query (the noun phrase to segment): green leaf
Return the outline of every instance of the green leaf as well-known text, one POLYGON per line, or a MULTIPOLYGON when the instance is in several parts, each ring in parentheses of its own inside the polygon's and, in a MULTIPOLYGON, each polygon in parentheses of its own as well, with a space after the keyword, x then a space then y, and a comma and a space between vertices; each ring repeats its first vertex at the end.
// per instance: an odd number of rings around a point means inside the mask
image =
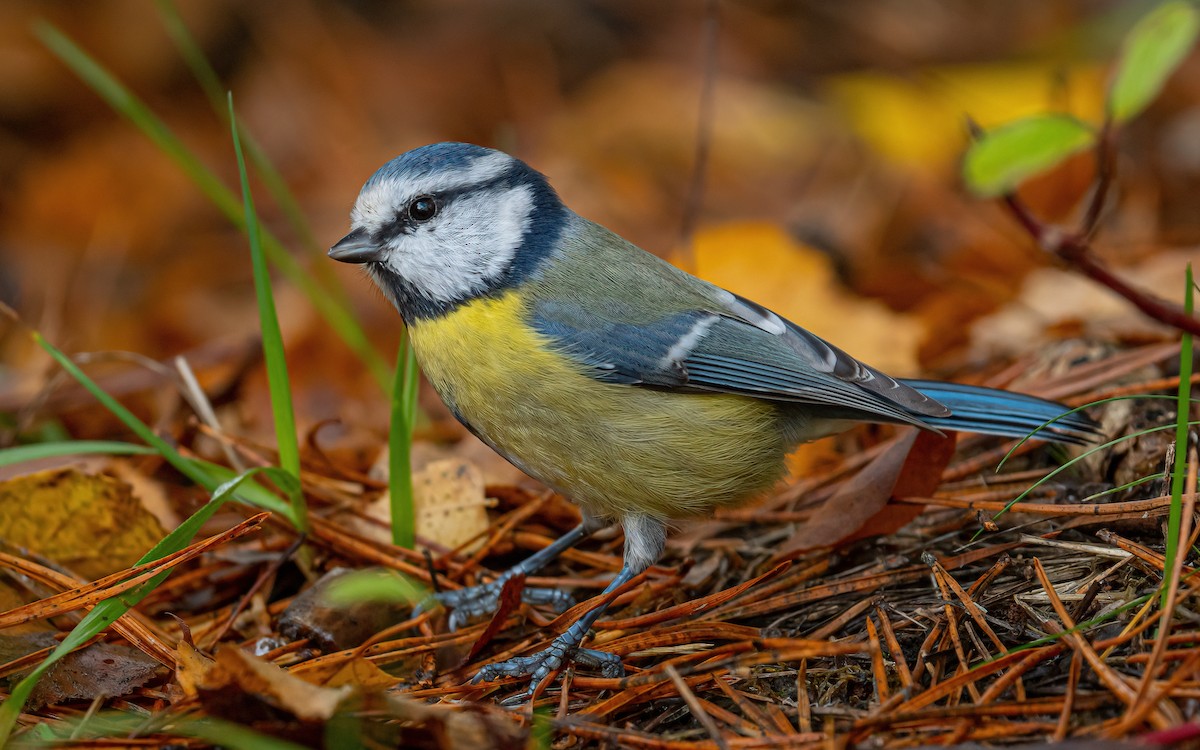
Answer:
POLYGON ((1024 180, 1052 168, 1073 154, 1092 146, 1095 141, 1095 133, 1086 123, 1067 115, 1038 115, 1005 124, 983 134, 967 151, 963 166, 964 181, 973 192, 982 197, 993 197, 1012 192, 1024 180))
POLYGON ((39 332, 35 331, 31 335, 36 343, 41 347, 71 376, 95 397, 110 412, 175 468, 188 478, 207 489, 212 489, 217 483, 199 465, 183 456, 170 444, 104 390, 83 372, 75 362, 47 340, 39 332))
POLYGON ((1191 2, 1176 0, 1163 4, 1142 18, 1125 38, 1123 49, 1109 92, 1108 109, 1111 118, 1118 123, 1129 120, 1144 110, 1159 93, 1166 81, 1187 55, 1194 44, 1200 28, 1200 14, 1191 2))
MULTIPOLYGON (((226 121, 225 88, 201 47, 186 25, 173 0, 155 0, 161 20, 187 66, 217 115, 226 121)), ((300 205, 281 174, 242 123, 239 130, 247 156, 267 189, 291 224, 307 250, 315 258, 324 254, 300 205)), ((349 307, 348 299, 338 280, 328 269, 335 265, 325 262, 325 257, 320 257, 322 263, 314 266, 314 274, 319 276, 328 291, 344 307, 349 307)))
POLYGON ((260 732, 234 722, 210 718, 192 719, 190 717, 173 725, 170 729, 174 733, 192 737, 232 750, 303 750, 308 746, 298 744, 260 732))
POLYGON ((145 715, 114 711, 103 711, 66 717, 51 724, 47 723, 35 725, 39 735, 33 743, 28 733, 15 743, 19 747, 63 747, 72 745, 107 746, 102 742, 86 742, 101 740, 131 741, 155 734, 196 738, 226 750, 303 750, 307 747, 265 734, 233 722, 214 718, 197 718, 193 715, 172 716, 160 721, 148 721, 145 715))
MULTIPOLYGON (((278 497, 275 493, 253 480, 242 482, 235 493, 238 500, 268 511, 280 514, 295 526, 291 505, 278 497)), ((238 472, 229 467, 199 459, 192 459, 218 481, 224 483, 238 476, 238 472)), ((262 471, 270 478, 273 483, 282 488, 290 486, 288 482, 298 483, 286 472, 276 467, 262 467, 262 471)))

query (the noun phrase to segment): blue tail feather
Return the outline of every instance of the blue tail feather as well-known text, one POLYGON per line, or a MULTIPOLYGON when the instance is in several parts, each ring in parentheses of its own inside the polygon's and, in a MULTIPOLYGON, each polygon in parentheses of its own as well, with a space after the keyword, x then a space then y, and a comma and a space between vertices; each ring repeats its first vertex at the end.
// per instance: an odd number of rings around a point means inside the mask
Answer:
POLYGON ((1027 395, 978 386, 935 381, 915 380, 903 380, 905 384, 946 405, 953 413, 947 417, 922 417, 922 421, 933 427, 1018 438, 1025 437, 1046 422, 1051 423, 1033 436, 1048 441, 1081 444, 1092 442, 1100 435, 1099 425, 1081 412, 1066 414, 1070 409, 1059 403, 1027 395))

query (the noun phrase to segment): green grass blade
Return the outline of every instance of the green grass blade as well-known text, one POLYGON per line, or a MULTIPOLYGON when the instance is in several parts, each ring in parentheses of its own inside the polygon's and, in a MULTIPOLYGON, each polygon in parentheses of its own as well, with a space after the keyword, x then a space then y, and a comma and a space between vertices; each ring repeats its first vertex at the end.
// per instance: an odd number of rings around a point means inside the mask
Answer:
MULTIPOLYGON (((166 461, 192 481, 211 492, 223 484, 218 470, 232 474, 232 470, 205 462, 184 457, 136 416, 102 389, 60 350, 35 331, 30 334, 36 343, 48 353, 61 367, 87 390, 107 409, 166 461)), ((273 496, 271 502, 263 502, 266 498, 256 493, 247 493, 238 497, 249 503, 282 515, 295 525, 291 507, 273 496)))
POLYGON ((226 215, 235 215, 239 207, 232 194, 223 186, 215 175, 201 164, 178 140, 165 124, 150 111, 148 107, 56 27, 46 21, 36 21, 34 25, 34 33, 46 47, 68 66, 98 95, 114 109, 129 119, 162 151, 171 157, 197 186, 226 215))
MULTIPOLYGON (((1104 443, 1090 448, 1061 466, 1057 467, 1032 484, 992 516, 992 520, 997 520, 1023 500, 1036 489, 1075 464, 1098 452, 1105 450, 1124 441, 1131 440, 1141 436, 1169 429, 1173 425, 1159 425, 1115 438, 1104 443)), ((972 542, 978 539, 983 533, 983 529, 979 529, 972 537, 972 542)), ((1199 424, 1200 422, 1188 422, 1189 426, 1199 424)))
POLYGON ((95 397, 107 409, 148 445, 185 476, 206 489, 211 489, 217 486, 216 481, 196 463, 185 458, 148 426, 101 388, 78 367, 72 360, 42 337, 40 333, 34 331, 31 335, 36 343, 42 348, 70 375, 95 397))
POLYGON ((1101 498, 1128 490, 1141 485, 1165 479, 1167 475, 1165 472, 1141 477, 1107 489, 1089 495, 1080 499, 1078 503, 1083 504, 1092 503, 1101 498))
MULTIPOLYGON (((1160 605, 1166 607, 1176 557, 1180 554, 1182 513, 1182 497, 1188 460, 1188 437, 1191 400, 1190 392, 1194 353, 1192 334, 1184 330, 1181 340, 1179 384, 1177 395, 1177 414, 1175 424, 1175 453, 1171 476, 1171 502, 1169 510, 1164 566, 1164 584, 1160 605)), ((1190 316, 1194 309, 1194 282, 1192 269, 1189 263, 1186 270, 1185 314, 1190 316)))
MULTIPOLYGON (((280 466, 298 481, 300 476, 300 459, 291 391, 282 337, 274 304, 269 272, 260 240, 259 225, 250 186, 230 92, 228 102, 231 131, 241 184, 244 210, 244 220, 249 241, 256 295, 259 311, 261 332, 280 466)), ((302 493, 295 489, 288 493, 292 503, 293 519, 300 531, 307 532, 307 511, 302 493)))
MULTIPOLYGON (((241 203, 231 191, 185 147, 163 122, 114 77, 57 28, 45 21, 34 23, 34 33, 54 54, 115 110, 129 120, 151 139, 154 144, 178 165, 208 199, 236 226, 246 231, 241 203)), ((283 247, 281 243, 268 232, 263 232, 263 249, 271 263, 292 283, 300 289, 345 343, 363 361, 382 387, 386 388, 390 378, 388 368, 350 312, 336 301, 283 247)))
POLYGON ((389 436, 389 490, 393 543, 398 546, 410 549, 415 548, 415 506, 411 467, 411 445, 416 416, 416 403, 419 379, 415 357, 409 338, 406 334, 401 342, 391 395, 391 414, 389 436))
MULTIPOLYGON (((12 689, 10 696, 0 707, 0 747, 4 746, 14 727, 20 713, 36 684, 49 668, 62 658, 108 627, 158 586, 172 571, 167 569, 138 587, 101 602, 91 609, 48 656, 12 689)), ((152 562, 186 547, 202 527, 225 502, 232 498, 237 487, 250 476, 264 470, 255 468, 217 487, 209 502, 168 534, 137 561, 136 565, 152 562)))
POLYGON ((533 710, 532 721, 527 747, 531 750, 550 750, 553 746, 555 710, 549 706, 541 706, 533 710))
POLYGON ((9 466, 42 459, 76 455, 95 454, 122 455, 152 455, 158 452, 154 448, 125 442, 115 441, 92 440, 90 441, 69 441, 40 443, 0 449, 0 467, 9 466))
MULTIPOLYGON (((167 32, 218 117, 227 122, 225 102, 225 88, 201 48, 183 20, 173 0, 154 0, 167 32)), ((312 253, 322 252, 302 209, 280 173, 243 124, 238 126, 246 153, 263 183, 297 233, 303 245, 312 253)), ((324 282, 344 301, 344 293, 333 274, 319 274, 324 282)), ((328 264, 315 267, 321 269, 328 264)))
POLYGON ((224 117, 225 88, 194 37, 183 20, 172 0, 155 0, 155 4, 168 35, 176 46, 182 58, 214 110, 220 117, 224 117))
POLYGON ((1155 595, 1152 593, 1143 595, 1119 606, 1108 612, 1079 623, 1074 626, 1029 642, 1008 650, 994 657, 983 660, 970 666, 973 668, 987 664, 1007 654, 1024 651, 1051 644, 1070 634, 1079 633, 1112 620, 1124 613, 1143 605, 1155 595))
POLYGON ((303 750, 308 746, 300 745, 259 732, 237 723, 226 720, 188 716, 156 717, 166 719, 147 723, 147 716, 135 713, 116 711, 103 711, 96 714, 85 714, 80 718, 68 717, 50 724, 38 724, 39 735, 35 737, 28 733, 15 740, 13 746, 14 750, 23 750, 27 748, 52 748, 81 745, 102 747, 107 745, 96 740, 116 740, 127 744, 131 740, 143 739, 152 734, 194 738, 228 750, 303 750))
POLYGON ((204 718, 177 723, 172 728, 173 732, 198 739, 229 750, 304 750, 309 746, 295 744, 283 739, 259 732, 234 722, 210 718, 204 718))
POLYGON ((1174 396, 1154 394, 1137 394, 1116 396, 1090 402, 1071 409, 1041 424, 1012 446, 998 464, 996 469, 997 473, 1002 469, 1009 459, 1013 457, 1018 449, 1031 439, 1036 438, 1041 431, 1064 417, 1092 407, 1115 401, 1126 400, 1133 400, 1174 399, 1174 396))

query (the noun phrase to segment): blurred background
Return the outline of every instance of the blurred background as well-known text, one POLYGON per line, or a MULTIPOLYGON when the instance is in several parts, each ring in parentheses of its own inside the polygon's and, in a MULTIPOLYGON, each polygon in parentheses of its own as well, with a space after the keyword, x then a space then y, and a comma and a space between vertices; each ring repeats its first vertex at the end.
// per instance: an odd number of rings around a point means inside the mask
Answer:
MULTIPOLYGON (((0 13, 0 299, 68 353, 92 352, 109 389, 153 412, 144 369, 121 351, 162 362, 182 354, 251 434, 270 435, 269 409, 255 352, 257 325, 247 240, 162 150, 110 107, 45 46, 45 23, 52 24, 126 85, 225 186, 239 190, 230 134, 169 32, 174 9, 234 100, 241 122, 284 177, 312 231, 306 238, 257 179, 252 183, 263 223, 302 264, 344 286, 356 315, 387 362, 393 361, 401 321, 357 269, 327 261, 323 251, 347 230, 349 209, 362 183, 386 160, 426 142, 464 140, 508 150, 548 175, 569 206, 650 250, 775 309, 872 363, 900 374, 954 375, 1000 369, 1016 357, 1065 340, 1135 341, 1166 335, 1107 292, 1054 267, 998 206, 969 197, 957 176, 969 116, 985 127, 1037 111, 1064 111, 1099 122, 1107 70, 1125 30, 1154 3, 1089 0, 867 0, 784 2, 778 0, 278 2, 103 0, 86 3, 7 0, 0 13)), ((1107 262, 1166 297, 1180 299, 1183 267, 1200 235, 1200 62, 1193 56, 1171 80, 1160 100, 1118 138, 1118 183, 1096 246, 1107 262)), ((377 436, 387 428, 383 391, 293 284, 279 281, 276 292, 302 429, 335 417, 377 436)), ((0 321, 0 412, 24 414, 17 430, 33 428, 38 407, 56 399, 60 416, 85 398, 46 379, 54 369, 21 328, 0 321)), ((1029 184, 1025 197, 1048 219, 1070 222, 1095 176, 1090 153, 1029 184)), ((96 432, 79 414, 71 432, 96 432)))

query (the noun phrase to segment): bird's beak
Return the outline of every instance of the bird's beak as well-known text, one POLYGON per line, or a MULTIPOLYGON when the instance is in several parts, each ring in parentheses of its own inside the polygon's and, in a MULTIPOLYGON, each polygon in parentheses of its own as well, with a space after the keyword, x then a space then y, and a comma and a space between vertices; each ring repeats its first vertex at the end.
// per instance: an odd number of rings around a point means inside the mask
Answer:
POLYGON ((351 232, 331 247, 328 254, 332 259, 343 262, 361 264, 381 260, 383 249, 377 243, 373 242, 364 229, 360 228, 351 232))

